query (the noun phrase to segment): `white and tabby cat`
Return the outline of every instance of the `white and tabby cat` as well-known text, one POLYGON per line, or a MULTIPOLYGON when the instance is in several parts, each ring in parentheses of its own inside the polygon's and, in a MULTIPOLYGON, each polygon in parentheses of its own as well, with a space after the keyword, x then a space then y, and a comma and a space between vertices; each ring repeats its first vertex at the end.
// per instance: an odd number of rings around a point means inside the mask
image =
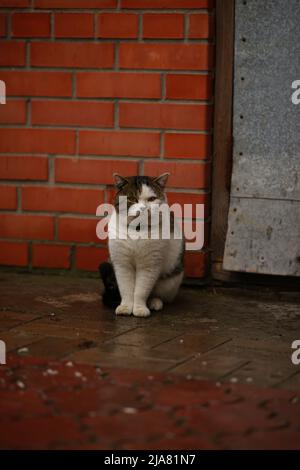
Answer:
MULTIPOLYGON (((175 298, 184 275, 183 268, 184 242, 182 238, 169 237, 169 239, 163 239, 160 232, 158 239, 149 238, 143 239, 122 238, 122 233, 128 228, 128 219, 126 223, 126 227, 122 226, 119 208, 120 196, 127 196, 129 221, 134 220, 141 212, 148 213, 162 204, 166 203, 165 186, 168 177, 167 173, 157 177, 138 176, 126 177, 114 174, 117 191, 115 202, 115 208, 110 220, 108 228, 109 240, 109 251, 121 297, 121 301, 114 312, 119 315, 132 315, 142 317, 150 316, 150 310, 161 310, 164 302, 171 302, 175 298)), ((174 218, 169 214, 174 234, 174 218)), ((143 227, 137 226, 137 230, 142 231, 143 227)))

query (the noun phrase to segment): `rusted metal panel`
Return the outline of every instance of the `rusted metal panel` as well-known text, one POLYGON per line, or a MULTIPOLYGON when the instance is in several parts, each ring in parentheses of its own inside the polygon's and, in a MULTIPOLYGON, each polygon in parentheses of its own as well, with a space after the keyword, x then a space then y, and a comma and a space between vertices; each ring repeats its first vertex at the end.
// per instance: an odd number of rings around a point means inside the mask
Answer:
POLYGON ((235 43, 234 98, 233 135, 234 139, 233 156, 233 168, 229 220, 224 259, 224 269, 239 271, 300 276, 298 257, 300 253, 299 239, 300 231, 300 105, 293 104, 291 97, 293 93, 292 84, 295 80, 300 79, 300 0, 284 0, 279 2, 268 0, 236 0, 235 24, 236 28, 235 43))
POLYGON ((235 67, 234 84, 234 115, 233 119, 234 135, 234 170, 232 182, 232 194, 238 196, 269 197, 274 198, 300 200, 300 182, 299 173, 300 151, 300 105, 293 104, 291 98, 293 92, 292 83, 300 77, 300 0, 267 1, 263 0, 248 0, 245 5, 243 0, 237 0, 236 5, 235 67))

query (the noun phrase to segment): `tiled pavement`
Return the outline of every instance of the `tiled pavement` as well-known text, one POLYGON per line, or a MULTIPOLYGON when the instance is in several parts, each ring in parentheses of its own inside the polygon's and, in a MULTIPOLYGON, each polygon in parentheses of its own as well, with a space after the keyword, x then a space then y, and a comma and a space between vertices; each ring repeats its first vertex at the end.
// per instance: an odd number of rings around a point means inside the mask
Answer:
POLYGON ((291 342, 300 338, 300 318, 299 295, 295 293, 244 291, 236 289, 198 289, 184 288, 175 304, 147 319, 115 317, 112 312, 101 305, 99 280, 0 273, 0 338, 6 342, 9 353, 6 366, 0 366, 0 417, 1 425, 0 448, 41 448, 174 449, 267 448, 300 448, 300 367, 291 363, 291 342))

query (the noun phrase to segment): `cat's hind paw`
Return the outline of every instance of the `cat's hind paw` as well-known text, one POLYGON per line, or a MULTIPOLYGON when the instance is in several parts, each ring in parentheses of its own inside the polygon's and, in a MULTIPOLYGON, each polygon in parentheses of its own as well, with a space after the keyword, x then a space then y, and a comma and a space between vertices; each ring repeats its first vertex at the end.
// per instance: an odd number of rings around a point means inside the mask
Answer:
POLYGON ((135 306, 133 309, 133 315, 137 317, 146 317, 150 316, 150 311, 145 304, 145 306, 141 305, 143 306, 135 306))
POLYGON ((132 313, 132 307, 125 304, 120 304, 116 309, 115 311, 116 315, 131 315, 132 313))
POLYGON ((151 310, 158 311, 162 309, 163 308, 163 304, 162 300, 156 297, 154 297, 149 300, 148 305, 150 309, 151 310))

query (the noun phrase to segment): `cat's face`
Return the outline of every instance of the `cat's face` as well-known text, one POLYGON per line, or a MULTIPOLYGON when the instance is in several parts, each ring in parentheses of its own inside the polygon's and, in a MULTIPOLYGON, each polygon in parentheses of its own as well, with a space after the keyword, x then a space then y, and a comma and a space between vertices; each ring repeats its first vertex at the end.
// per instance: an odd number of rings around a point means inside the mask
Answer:
POLYGON ((119 208, 119 200, 120 196, 127 196, 127 208, 129 216, 134 217, 140 214, 141 212, 153 210, 157 207, 166 202, 165 187, 169 174, 166 173, 158 177, 139 176, 123 177, 114 173, 115 183, 118 191, 115 200, 115 207, 118 212, 119 208))

